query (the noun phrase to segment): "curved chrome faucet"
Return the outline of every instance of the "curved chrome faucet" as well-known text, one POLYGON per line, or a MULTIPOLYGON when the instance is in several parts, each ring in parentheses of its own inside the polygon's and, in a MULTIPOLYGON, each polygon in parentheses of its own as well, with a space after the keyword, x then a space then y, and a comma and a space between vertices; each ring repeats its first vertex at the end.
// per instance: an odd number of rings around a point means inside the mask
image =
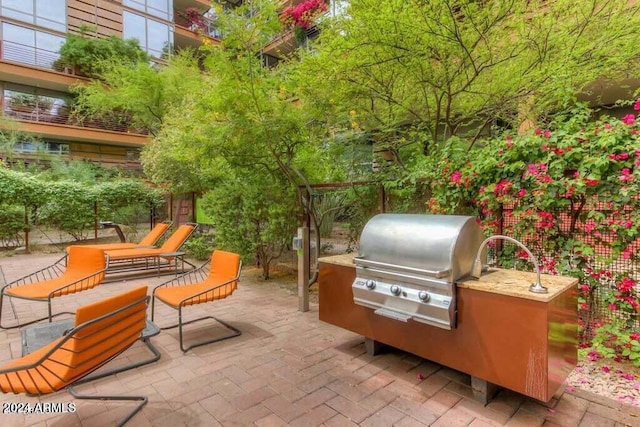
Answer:
POLYGON ((517 240, 508 236, 500 235, 495 235, 487 238, 481 243, 471 272, 471 276, 477 279, 479 279, 482 273, 482 267, 483 267, 481 258, 482 252, 487 243, 492 240, 506 240, 516 244, 526 252, 534 265, 534 268, 537 274, 537 281, 529 287, 529 292, 540 293, 547 293, 548 289, 541 284, 541 275, 537 259, 529 249, 524 244, 517 240))

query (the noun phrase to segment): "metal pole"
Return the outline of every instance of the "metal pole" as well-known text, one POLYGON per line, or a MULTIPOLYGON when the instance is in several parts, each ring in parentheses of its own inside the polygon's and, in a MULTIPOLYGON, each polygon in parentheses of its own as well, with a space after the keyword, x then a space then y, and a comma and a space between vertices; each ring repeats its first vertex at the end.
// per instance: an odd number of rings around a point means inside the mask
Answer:
POLYGON ((24 228, 25 236, 25 253, 28 254, 30 253, 29 236, 29 223, 28 208, 25 204, 25 230, 24 228))
POLYGON ((94 203, 94 240, 96 240, 97 242, 98 236, 98 205, 96 200, 94 203))
POLYGON ((305 223, 305 226, 298 228, 298 236, 301 240, 301 249, 298 250, 298 283, 299 311, 304 312, 309 311, 309 288, 310 266, 310 237, 309 228, 305 223))

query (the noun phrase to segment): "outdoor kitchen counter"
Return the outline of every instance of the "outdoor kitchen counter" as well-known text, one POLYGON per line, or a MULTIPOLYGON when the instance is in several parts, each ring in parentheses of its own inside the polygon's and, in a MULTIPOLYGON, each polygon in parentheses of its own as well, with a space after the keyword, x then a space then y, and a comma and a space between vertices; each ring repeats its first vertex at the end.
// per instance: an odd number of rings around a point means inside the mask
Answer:
POLYGON ((470 375, 474 396, 485 403, 491 396, 494 384, 543 401, 549 401, 560 387, 577 362, 577 280, 569 277, 542 275, 541 283, 550 290, 547 294, 535 294, 527 289, 537 279, 535 274, 512 270, 494 269, 485 272, 479 280, 464 279, 456 286, 457 320, 452 330, 433 326, 410 319, 404 322, 375 314, 373 309, 355 304, 352 285, 356 277, 356 267, 353 261, 355 254, 319 258, 319 316, 320 320, 365 336, 366 349, 373 355, 380 344, 386 344, 470 375))
MULTIPOLYGON (((541 274, 541 281, 542 285, 548 288, 548 293, 544 294, 533 293, 529 291, 529 286, 537 280, 536 273, 518 271, 509 269, 490 268, 488 271, 483 272, 480 279, 469 278, 457 283, 457 287, 527 299, 536 301, 547 302, 552 300, 560 294, 577 285, 578 279, 569 277, 541 274)), ((351 267, 355 268, 353 261, 355 254, 345 254, 320 258, 320 262, 342 266, 351 267)))
POLYGON ((518 271, 509 269, 490 268, 488 271, 482 273, 481 277, 478 279, 469 278, 457 283, 457 287, 493 293, 544 302, 549 302, 567 290, 576 286, 579 279, 568 277, 542 274, 540 279, 543 286, 548 288, 548 293, 544 294, 530 292, 528 287, 538 279, 536 273, 518 271))

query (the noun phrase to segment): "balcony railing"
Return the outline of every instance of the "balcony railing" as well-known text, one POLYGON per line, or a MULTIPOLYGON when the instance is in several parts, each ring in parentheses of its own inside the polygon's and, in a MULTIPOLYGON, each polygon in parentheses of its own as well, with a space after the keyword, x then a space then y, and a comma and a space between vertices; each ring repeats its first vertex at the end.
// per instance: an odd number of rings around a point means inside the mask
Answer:
POLYGON ((2 43, 2 59, 31 66, 55 70, 58 71, 64 71, 61 66, 55 64, 60 55, 56 52, 37 48, 27 45, 4 40, 2 43))
POLYGON ((65 125, 119 132, 145 135, 149 134, 147 130, 138 128, 132 126, 131 121, 127 119, 125 115, 118 115, 116 114, 112 117, 103 117, 99 118, 89 117, 83 117, 79 115, 70 113, 67 107, 42 107, 30 105, 17 105, 11 101, 11 97, 3 96, 2 101, 4 115, 10 117, 20 120, 32 121, 42 123, 48 123, 65 125))
POLYGON ((203 16, 200 17, 196 20, 189 19, 181 11, 175 11, 174 16, 174 23, 177 25, 187 29, 213 38, 220 39, 222 38, 222 34, 217 26, 217 23, 203 16))

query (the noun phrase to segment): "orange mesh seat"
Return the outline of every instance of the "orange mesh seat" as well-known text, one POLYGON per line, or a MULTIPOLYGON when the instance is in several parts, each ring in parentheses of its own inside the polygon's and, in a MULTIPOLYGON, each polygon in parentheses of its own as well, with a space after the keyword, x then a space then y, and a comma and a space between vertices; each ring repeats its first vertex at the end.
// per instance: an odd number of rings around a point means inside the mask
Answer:
POLYGON ((137 244, 133 243, 115 243, 109 244, 87 245, 85 246, 88 247, 97 248, 105 250, 111 250, 130 249, 140 247, 144 247, 149 248, 153 247, 168 230, 171 225, 171 221, 164 221, 166 222, 157 223, 150 232, 146 234, 137 244))
POLYGON ((157 248, 147 248, 114 250, 110 250, 106 252, 111 261, 115 261, 124 259, 139 258, 158 256, 162 254, 177 252, 195 230, 197 224, 183 224, 174 231, 170 237, 165 241, 161 247, 157 248))
POLYGON ((191 348, 233 337, 242 334, 239 330, 225 322, 213 316, 207 316, 186 322, 182 322, 182 311, 184 307, 223 299, 231 295, 237 288, 242 265, 240 255, 220 250, 214 250, 210 262, 204 264, 199 268, 158 286, 153 290, 152 309, 152 320, 154 319, 155 301, 158 300, 178 311, 178 323, 161 329, 179 328, 179 338, 182 351, 187 351, 191 348), (192 323, 206 319, 212 319, 220 323, 232 332, 223 336, 193 344, 185 348, 183 340, 183 325, 192 323))
POLYGON ((5 393, 24 393, 34 395, 53 393, 66 387, 75 398, 90 399, 139 400, 143 401, 124 421, 128 421, 146 402, 146 396, 89 396, 77 394, 71 387, 77 382, 114 358, 127 349, 140 337, 145 327, 148 298, 146 285, 124 293, 78 308, 75 317, 74 327, 65 335, 28 355, 0 367, 0 390, 5 393))
POLYGON ((48 303, 48 320, 52 320, 51 302, 52 298, 63 296, 91 289, 103 281, 108 264, 108 258, 101 249, 78 246, 69 246, 65 256, 50 266, 16 280, 3 287, 0 293, 0 327, 7 329, 30 324, 46 318, 42 318, 25 323, 11 326, 5 326, 1 324, 3 303, 3 297, 7 297, 46 302, 48 303))

